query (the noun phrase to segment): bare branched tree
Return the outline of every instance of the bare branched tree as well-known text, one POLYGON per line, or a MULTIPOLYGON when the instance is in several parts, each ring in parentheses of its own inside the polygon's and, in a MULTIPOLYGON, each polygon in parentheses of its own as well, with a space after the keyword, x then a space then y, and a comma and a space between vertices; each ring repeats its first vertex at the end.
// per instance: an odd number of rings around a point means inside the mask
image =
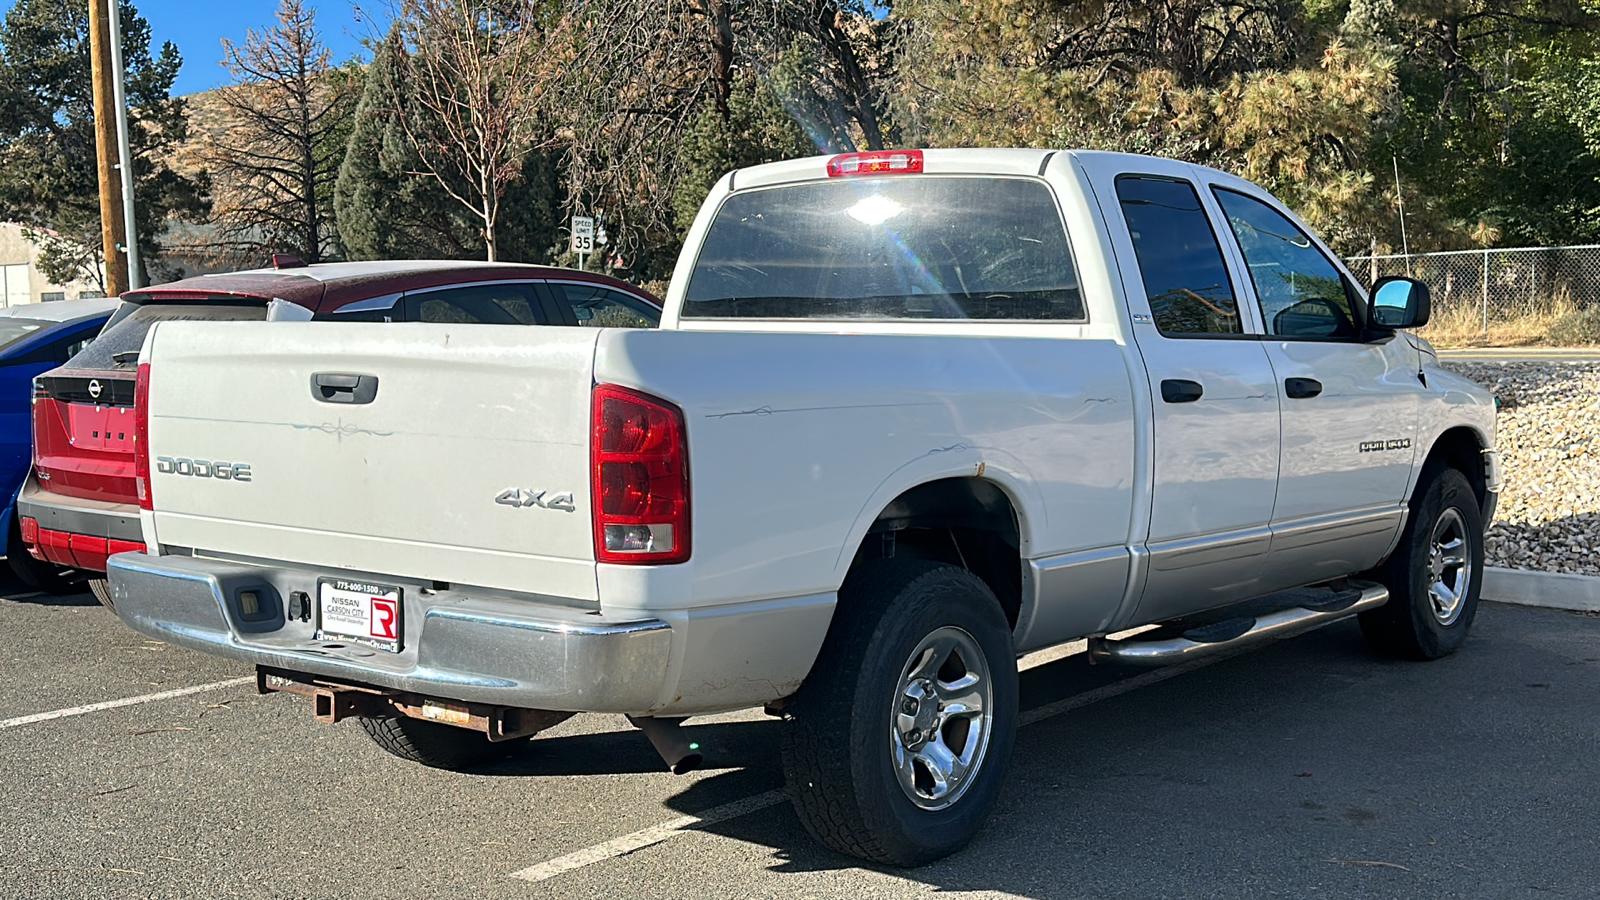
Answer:
MULTIPOLYGON (((677 172, 669 155, 706 101, 714 104, 724 116, 730 91, 732 36, 722 30, 710 0, 602 0, 596 3, 569 2, 570 39, 561 106, 567 153, 566 172, 569 195, 579 209, 607 203, 620 215, 631 198, 656 198, 661 202, 639 204, 635 213, 648 219, 667 217, 677 172)), ((632 223, 645 229, 660 224, 654 220, 632 223)))
POLYGON ((216 92, 226 111, 226 132, 211 136, 203 158, 214 179, 213 221, 218 231, 207 243, 220 260, 258 262, 270 252, 292 253, 311 264, 327 259, 337 236, 332 221, 332 194, 344 148, 338 137, 346 131, 355 96, 350 79, 336 77, 329 52, 316 31, 314 13, 299 0, 281 0, 276 25, 261 32, 250 30, 242 46, 224 40, 225 64, 235 81, 216 92))
POLYGON ((395 112, 421 163, 418 174, 433 178, 450 197, 467 208, 481 223, 487 260, 496 260, 498 251, 497 230, 505 189, 519 178, 527 156, 554 140, 545 118, 546 96, 560 73, 559 61, 544 51, 560 33, 562 23, 533 1, 505 3, 489 0, 401 0, 396 15, 404 49, 403 57, 412 89, 408 106, 395 112))
POLYGON ((568 29, 560 110, 565 152, 564 173, 574 207, 604 205, 621 243, 636 241, 641 233, 674 234, 673 200, 679 181, 696 163, 678 157, 685 136, 709 108, 733 131, 731 101, 741 80, 778 91, 772 71, 792 47, 808 50, 797 86, 807 95, 777 97, 799 119, 800 107, 821 104, 827 138, 817 140, 818 148, 863 146, 876 149, 884 144, 878 27, 864 0, 561 0, 568 29))

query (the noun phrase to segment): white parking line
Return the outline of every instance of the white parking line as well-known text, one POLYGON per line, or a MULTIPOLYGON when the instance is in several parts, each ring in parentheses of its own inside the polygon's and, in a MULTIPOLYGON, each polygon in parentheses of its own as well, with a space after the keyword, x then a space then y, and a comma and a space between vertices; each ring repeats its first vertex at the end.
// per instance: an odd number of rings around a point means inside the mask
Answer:
POLYGON ((773 790, 714 807, 697 815, 685 816, 519 870, 510 876, 532 882, 544 881, 562 873, 628 854, 664 841, 687 829, 712 824, 758 811, 784 802, 786 798, 781 791, 773 790))
MULTIPOLYGON (((779 804, 786 799, 781 791, 774 790, 730 802, 695 815, 686 816, 644 829, 510 873, 512 877, 537 883, 563 873, 622 856, 663 842, 691 830, 751 813, 779 804)), ((1264 647, 1283 639, 1279 637, 1250 646, 1148 672, 1023 712, 1019 718, 1019 727, 1030 725, 1057 715, 1148 686, 1264 647)), ((1025 669, 1077 653, 1059 649, 1023 658, 1025 669)), ((1083 641, 1068 646, 1082 653, 1083 641)), ((1307 633, 1303 631, 1286 637, 1298 636, 1307 633)))
POLYGON ((34 724, 69 717, 185 696, 208 691, 254 683, 255 676, 238 678, 105 702, 0 720, 0 730, 34 724))

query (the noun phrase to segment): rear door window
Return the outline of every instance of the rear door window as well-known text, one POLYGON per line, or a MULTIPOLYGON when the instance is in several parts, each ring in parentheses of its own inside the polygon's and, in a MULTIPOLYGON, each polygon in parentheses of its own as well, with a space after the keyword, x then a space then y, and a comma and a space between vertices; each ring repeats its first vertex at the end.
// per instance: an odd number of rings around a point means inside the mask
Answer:
POLYGON ((898 176, 835 179, 734 193, 721 204, 700 250, 681 312, 683 318, 727 318, 887 320, 1012 320, 1085 321, 1085 309, 1063 221, 1048 185, 1030 177, 898 176))
POLYGON ((1130 234, 1154 322, 1159 332, 1166 337, 1210 337, 1242 334, 1244 330, 1236 298, 1219 242, 1195 189, 1189 182, 1150 176, 1123 175, 1115 180, 1117 195, 1130 234))
POLYGON ((104 331, 71 359, 68 364, 74 368, 104 370, 134 367, 148 331, 156 322, 173 321, 261 321, 266 319, 266 305, 262 302, 219 302, 191 301, 163 303, 157 300, 140 304, 124 303, 113 316, 104 331))
POLYGON ((569 308, 578 325, 588 327, 654 328, 659 324, 660 310, 641 300, 598 285, 572 283, 549 284, 557 303, 569 308))
POLYGON ((542 316, 536 313, 539 303, 531 285, 523 283, 462 286, 406 295, 407 319, 414 321, 453 324, 541 324, 542 316))

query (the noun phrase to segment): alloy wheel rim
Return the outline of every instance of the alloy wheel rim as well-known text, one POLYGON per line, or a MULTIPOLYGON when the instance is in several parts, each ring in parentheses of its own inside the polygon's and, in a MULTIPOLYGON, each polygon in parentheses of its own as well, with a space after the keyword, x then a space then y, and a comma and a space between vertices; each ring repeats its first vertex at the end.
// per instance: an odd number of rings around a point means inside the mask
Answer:
POLYGON ((1473 572, 1468 533, 1465 521, 1458 510, 1449 507, 1441 513, 1432 530, 1429 545, 1427 590, 1432 614, 1441 625, 1448 626, 1455 623, 1463 611, 1473 572))
POLYGON ((993 682, 987 659, 975 639, 963 629, 945 625, 926 636, 908 657, 897 681, 890 710, 889 745, 892 766, 903 792, 918 807, 931 811, 946 808, 960 799, 973 783, 982 766, 992 735, 993 682))

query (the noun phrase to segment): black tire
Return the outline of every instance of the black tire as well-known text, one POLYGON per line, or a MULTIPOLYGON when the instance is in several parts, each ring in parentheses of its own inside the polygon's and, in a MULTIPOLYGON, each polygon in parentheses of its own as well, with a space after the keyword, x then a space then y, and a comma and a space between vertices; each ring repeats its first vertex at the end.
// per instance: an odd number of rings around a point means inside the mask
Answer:
POLYGON ((926 560, 904 559, 870 563, 853 572, 841 590, 833 624, 812 670, 798 693, 786 702, 782 755, 788 794, 805 828, 816 840, 837 851, 875 862, 907 867, 925 864, 963 848, 980 829, 998 797, 1016 735, 1018 694, 1016 665, 1010 626, 995 596, 981 580, 964 569, 926 560), (973 665, 987 668, 989 715, 985 748, 980 739, 960 788, 950 787, 947 806, 932 808, 938 798, 913 801, 913 791, 922 791, 930 769, 896 762, 916 758, 904 742, 908 735, 936 736, 940 744, 965 755, 975 719, 946 719, 942 700, 923 733, 920 707, 904 691, 922 682, 943 689, 969 667, 938 661, 939 643, 913 660, 925 640, 960 640, 955 653, 983 657, 973 665), (910 787, 902 787, 903 772, 915 774, 910 787), (910 678, 919 668, 933 678, 910 678), (918 708, 917 717, 898 714, 918 708))
POLYGON ((476 731, 404 716, 383 718, 362 717, 359 721, 366 733, 380 748, 399 758, 433 768, 455 770, 471 768, 504 755, 519 742, 491 742, 486 735, 476 731))
POLYGON ((21 538, 17 517, 13 515, 12 525, 8 537, 6 556, 8 565, 19 580, 33 589, 53 594, 68 594, 80 592, 84 588, 81 579, 73 577, 72 571, 48 562, 35 559, 28 551, 21 538))
POLYGON ((1454 653, 1465 641, 1476 613, 1484 570, 1484 547, 1482 517, 1476 496, 1464 475, 1455 469, 1443 468, 1425 474, 1411 503, 1411 513, 1396 551, 1385 564, 1367 575, 1390 589, 1391 599, 1383 606, 1359 615, 1360 627, 1368 643, 1380 653, 1405 659, 1432 660, 1454 653), (1458 534, 1462 542, 1458 552, 1435 553, 1436 536, 1446 545, 1458 534), (1441 565, 1440 581, 1454 601, 1434 595, 1436 558, 1441 565), (1446 564, 1450 558, 1463 561, 1456 565, 1446 564))
POLYGON ((87 582, 92 593, 106 609, 115 612, 115 606, 107 577, 90 577, 87 582))

